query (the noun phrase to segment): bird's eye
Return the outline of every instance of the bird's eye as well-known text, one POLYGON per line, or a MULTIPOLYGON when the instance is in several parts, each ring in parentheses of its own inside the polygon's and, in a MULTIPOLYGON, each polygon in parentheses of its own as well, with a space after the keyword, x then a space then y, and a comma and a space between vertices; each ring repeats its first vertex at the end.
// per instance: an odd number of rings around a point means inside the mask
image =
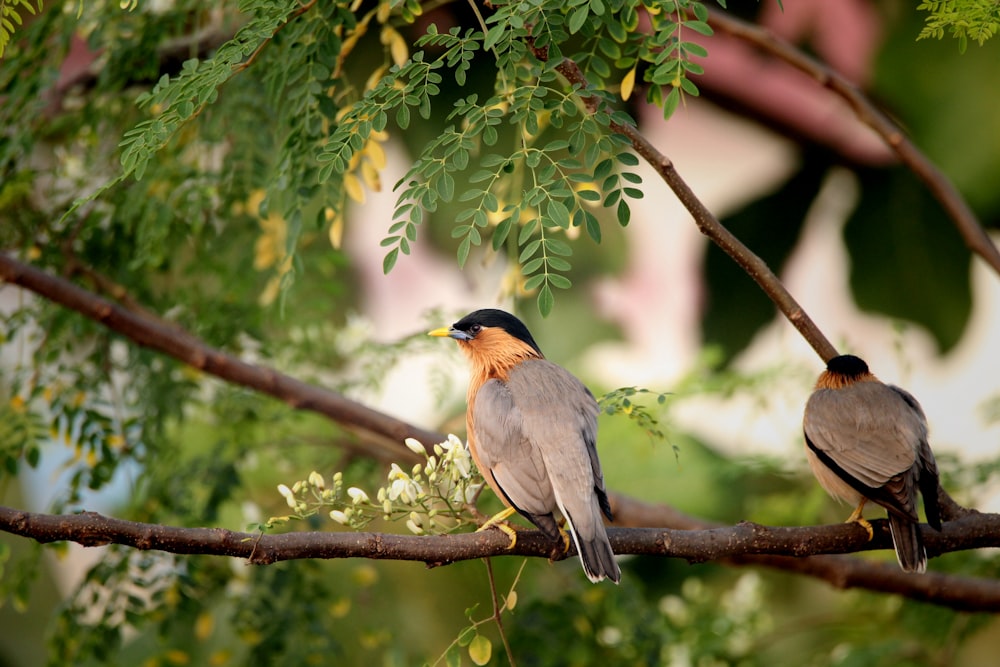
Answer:
POLYGON ((481 325, 477 324, 473 324, 473 325, 469 327, 468 332, 474 336, 480 332, 482 328, 481 325))

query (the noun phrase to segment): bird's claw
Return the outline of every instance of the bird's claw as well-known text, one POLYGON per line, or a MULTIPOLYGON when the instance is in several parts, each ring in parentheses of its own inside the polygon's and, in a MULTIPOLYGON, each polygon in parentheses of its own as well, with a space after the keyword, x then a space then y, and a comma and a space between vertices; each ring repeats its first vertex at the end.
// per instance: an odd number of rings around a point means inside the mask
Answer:
POLYGON ((513 526, 510 525, 505 521, 516 511, 511 508, 507 508, 491 517, 477 528, 476 532, 481 532, 491 528, 496 528, 508 536, 511 542, 506 549, 511 550, 516 546, 517 538, 516 532, 513 526))
POLYGON ((874 531, 872 526, 870 522, 863 518, 859 517, 850 522, 860 525, 865 529, 868 535, 868 541, 872 541, 874 537, 874 531))
POLYGON ((565 529, 560 528, 560 534, 564 543, 563 552, 567 554, 570 549, 571 543, 571 537, 569 533, 565 529))
POLYGON ((866 499, 862 499, 852 513, 844 523, 856 523, 865 529, 868 535, 868 540, 871 541, 874 537, 874 531, 870 522, 863 518, 862 513, 866 503, 866 499))

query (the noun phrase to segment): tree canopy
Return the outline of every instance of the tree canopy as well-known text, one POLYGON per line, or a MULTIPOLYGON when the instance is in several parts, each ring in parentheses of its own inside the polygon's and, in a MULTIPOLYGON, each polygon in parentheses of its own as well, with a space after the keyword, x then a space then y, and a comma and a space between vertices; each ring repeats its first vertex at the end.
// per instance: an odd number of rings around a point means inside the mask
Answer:
MULTIPOLYGON (((812 317, 784 280, 834 175, 849 173, 857 195, 841 232, 850 265, 849 298, 863 309, 927 333, 937 356, 960 349, 976 316, 971 266, 1000 276, 1000 254, 989 233, 1000 221, 998 92, 981 84, 996 75, 996 2, 923 2, 918 8, 851 2, 720 3, 591 0, 466 3, 281 1, 49 4, 0 3, 0 458, 3 464, 0 557, 5 628, 45 628, 44 641, 0 643, 4 664, 309 664, 323 660, 392 664, 771 664, 775 663, 976 664, 1000 602, 996 565, 982 550, 1000 545, 1000 517, 975 509, 994 488, 998 460, 942 456, 945 530, 924 530, 932 571, 907 576, 892 562, 890 529, 878 519, 873 539, 843 518, 793 456, 748 455, 683 426, 684 407, 701 399, 748 398, 765 410, 789 384, 806 393, 817 369, 847 343, 812 317), (451 350, 423 334, 460 314, 451 285, 433 281, 446 253, 469 279, 462 300, 487 297, 518 310, 562 362, 627 334, 595 314, 589 292, 600 277, 629 271, 641 201, 669 191, 711 245, 695 251, 699 285, 659 286, 641 304, 651 314, 669 289, 698 291, 699 355, 665 386, 609 386, 588 377, 603 410, 600 441, 616 519, 608 534, 625 572, 621 587, 592 586, 537 531, 521 531, 514 549, 499 531, 470 532, 499 502, 487 492, 463 444, 462 391, 451 350), (708 204, 656 131, 710 105, 755 122, 795 144, 794 167, 773 188, 721 213, 708 204), (777 315, 817 356, 808 369, 792 360, 761 370, 739 362, 777 315), (400 273, 414 285, 434 285, 436 311, 378 316, 380 280, 400 273), (66 583, 54 574, 73 564, 81 571, 66 583)), ((995 389, 980 400, 986 426, 999 422, 995 389)))

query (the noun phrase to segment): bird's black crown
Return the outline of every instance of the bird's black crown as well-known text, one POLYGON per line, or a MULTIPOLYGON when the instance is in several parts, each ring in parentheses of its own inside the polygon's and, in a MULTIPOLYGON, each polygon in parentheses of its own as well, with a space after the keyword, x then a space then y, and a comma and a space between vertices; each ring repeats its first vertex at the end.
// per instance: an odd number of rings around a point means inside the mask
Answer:
POLYGON ((870 373, 869 368, 865 361, 858 357, 853 355, 840 355, 829 360, 827 364, 827 371, 849 377, 858 377, 870 373))
POLYGON ((512 336, 528 344, 540 355, 543 354, 527 328, 522 321, 508 312, 497 309, 479 309, 467 315, 453 325, 454 328, 474 336, 474 332, 470 330, 476 325, 483 327, 494 327, 502 329, 512 336))

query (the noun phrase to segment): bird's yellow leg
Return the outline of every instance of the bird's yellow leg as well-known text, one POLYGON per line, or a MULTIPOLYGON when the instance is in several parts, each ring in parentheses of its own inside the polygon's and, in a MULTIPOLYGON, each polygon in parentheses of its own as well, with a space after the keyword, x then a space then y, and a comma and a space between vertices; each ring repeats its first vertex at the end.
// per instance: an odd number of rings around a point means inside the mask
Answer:
POLYGON ((872 524, 862 517, 863 509, 867 501, 866 499, 862 498, 859 504, 845 522, 846 523, 857 523, 863 527, 867 532, 869 537, 869 541, 873 540, 874 534, 872 524))
POLYGON ((506 509, 494 515, 487 520, 478 528, 476 532, 480 532, 492 527, 495 527, 504 533, 509 537, 510 541, 508 549, 514 549, 517 540, 516 533, 513 527, 504 522, 517 511, 512 508, 506 508, 506 509))
POLYGON ((571 544, 571 536, 567 530, 565 530, 566 521, 565 517, 561 517, 557 522, 557 527, 564 543, 564 553, 568 552, 571 544))
POLYGON ((561 537, 563 538, 564 546, 564 553, 568 552, 570 548, 572 540, 569 532, 565 530, 560 526, 559 528, 561 537))

